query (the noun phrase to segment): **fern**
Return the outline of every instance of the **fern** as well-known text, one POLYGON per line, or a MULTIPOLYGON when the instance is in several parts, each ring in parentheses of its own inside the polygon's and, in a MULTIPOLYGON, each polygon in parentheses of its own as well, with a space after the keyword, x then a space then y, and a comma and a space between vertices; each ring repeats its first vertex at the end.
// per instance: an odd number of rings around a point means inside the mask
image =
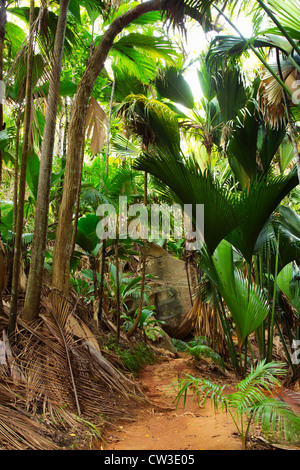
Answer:
POLYGON ((188 391, 191 388, 199 403, 201 398, 204 407, 209 396, 211 404, 217 412, 221 405, 222 411, 227 411, 230 415, 236 427, 244 448, 246 448, 251 423, 253 423, 260 426, 263 433, 269 440, 280 439, 292 442, 299 439, 300 431, 300 419, 285 402, 273 398, 270 394, 279 383, 278 377, 285 375, 283 364, 274 362, 268 363, 262 361, 255 368, 252 368, 250 373, 247 377, 237 384, 235 393, 229 394, 224 393, 225 386, 214 384, 208 380, 205 380, 188 375, 178 385, 178 393, 175 400, 177 407, 182 398, 184 407, 185 405, 188 391))

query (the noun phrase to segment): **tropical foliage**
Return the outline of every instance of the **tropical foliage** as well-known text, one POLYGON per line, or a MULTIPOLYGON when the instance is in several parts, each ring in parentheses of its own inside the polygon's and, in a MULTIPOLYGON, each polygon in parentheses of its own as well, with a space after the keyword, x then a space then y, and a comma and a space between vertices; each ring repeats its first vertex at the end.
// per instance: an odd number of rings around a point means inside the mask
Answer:
MULTIPOLYGON (((261 391, 277 384, 274 375, 282 373, 274 363, 279 354, 291 386, 300 380, 300 367, 294 350, 300 339, 300 230, 299 77, 300 72, 299 1, 270 1, 150 0, 146 2, 112 0, 108 2, 84 0, 40 1, 38 7, 33 0, 0 4, 0 84, 6 84, 0 108, 0 307, 4 365, 0 380, 6 391, 3 400, 16 413, 13 381, 22 378, 21 401, 27 411, 45 410, 50 416, 75 425, 74 415, 90 414, 96 395, 103 421, 122 412, 122 401, 140 392, 123 370, 135 372, 146 356, 152 361, 151 349, 162 339, 164 326, 151 296, 153 276, 146 272, 147 249, 154 243, 188 266, 192 259, 197 275, 187 319, 192 315, 195 338, 187 340, 184 350, 198 361, 205 357, 224 369, 229 366, 241 380, 236 393, 225 397, 223 389, 191 377, 182 385, 180 397, 190 385, 197 385, 199 391, 212 394, 215 407, 220 403, 232 414, 245 444, 251 422, 260 422, 266 432, 284 431, 287 420, 299 430, 298 422, 281 402, 267 401, 261 391), (198 207, 204 207, 203 233, 196 249, 190 249, 190 234, 184 232, 169 239, 118 235, 122 221, 119 196, 125 197, 128 207, 138 203, 149 216, 153 204, 192 209, 188 212, 193 234, 198 234, 198 207), (104 204, 115 212, 115 235, 104 240, 99 236, 99 206, 104 204), (108 384, 116 406, 99 399, 108 384), (238 20, 245 15, 252 32, 247 38, 238 20), (148 344, 144 349, 130 344, 138 339, 148 344), (196 28, 198 37, 190 39, 189 33, 196 28), (53 384, 58 384, 60 396, 56 397, 53 384), (208 344, 198 343, 201 337, 207 338, 208 344), (246 429, 241 427, 245 416, 248 420, 246 429), (66 403, 66 411, 61 409, 60 400, 66 403), (188 50, 197 42, 197 52, 188 50), (9 357, 21 358, 14 364, 9 357), (87 394, 91 377, 91 396, 87 394), (66 390, 61 392, 65 376, 66 390), (196 86, 202 93, 196 97, 196 86), (106 345, 113 343, 112 352, 106 345)), ((27 431, 20 427, 7 432, 0 426, 6 444, 23 439, 27 431)), ((27 437, 25 447, 35 448, 34 440, 27 437)), ((135 223, 134 216, 129 216, 128 225, 135 223)))

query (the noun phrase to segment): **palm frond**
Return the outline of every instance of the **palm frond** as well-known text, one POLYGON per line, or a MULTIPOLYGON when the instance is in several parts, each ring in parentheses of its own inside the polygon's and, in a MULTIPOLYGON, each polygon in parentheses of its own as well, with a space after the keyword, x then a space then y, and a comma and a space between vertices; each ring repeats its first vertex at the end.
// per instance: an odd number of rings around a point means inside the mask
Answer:
MULTIPOLYGON (((162 7, 164 14, 165 12, 166 20, 172 27, 177 27, 185 32, 185 21, 187 15, 195 20, 201 24, 205 31, 208 31, 214 29, 214 21, 213 21, 211 9, 214 2, 211 0, 164 0, 162 7)), ((227 2, 223 2, 226 4, 227 2)))
POLYGON ((300 418, 293 411, 288 404, 271 397, 270 397, 255 405, 252 409, 253 421, 256 425, 260 425, 266 438, 274 442, 290 442, 298 444, 300 432, 300 418))
POLYGON ((199 379, 187 374, 185 379, 181 380, 178 384, 178 392, 175 400, 178 406, 179 401, 183 398, 183 406, 185 406, 188 390, 191 389, 197 397, 199 403, 205 406, 206 400, 210 397, 211 403, 217 412, 221 406, 222 411, 229 412, 236 426, 245 447, 248 437, 251 422, 258 425, 266 437, 276 442, 279 438, 287 441, 298 442, 300 429, 300 417, 296 415, 288 404, 281 400, 276 399, 271 395, 279 382, 278 377, 282 377, 285 373, 282 363, 267 363, 263 361, 257 364, 256 368, 252 368, 248 376, 237 384, 235 392, 228 394, 224 393, 225 386, 214 384, 208 380, 199 379))
POLYGON ((137 169, 146 171, 154 176, 165 184, 171 189, 176 198, 175 202, 179 203, 184 208, 184 204, 191 204, 195 210, 197 204, 203 204, 205 208, 204 215, 204 239, 212 253, 224 236, 232 231, 239 223, 238 217, 235 208, 235 197, 214 181, 209 172, 202 173, 197 163, 192 159, 184 158, 178 151, 175 153, 158 151, 154 154, 150 153, 137 159, 133 166, 137 169), (216 223, 219 228, 218 232, 215 229, 216 223))
POLYGON ((114 153, 117 157, 122 158, 136 158, 141 155, 141 150, 123 135, 122 134, 118 134, 118 135, 112 137, 111 142, 111 147, 114 153))
MULTIPOLYGON (((125 417, 123 405, 140 392, 134 381, 106 359, 102 354, 97 341, 90 328, 77 318, 75 314, 78 300, 68 299, 55 290, 42 298, 39 320, 29 325, 18 319, 17 342, 11 348, 5 374, 1 374, 1 391, 7 388, 11 390, 11 396, 1 402, 1 407, 5 405, 10 419, 14 415, 14 423, 1 422, 0 432, 10 444, 14 443, 14 448, 24 448, 51 449, 56 446, 47 440, 47 435, 43 436, 44 430, 43 422, 48 423, 49 434, 54 431, 55 427, 60 426, 67 430, 87 428, 85 422, 92 421, 100 427, 108 420, 125 417), (29 416, 41 416, 41 425, 36 421, 29 426, 29 416), (18 396, 14 393, 16 380, 18 383, 18 396), (27 435, 24 430, 27 426, 29 430, 27 435)), ((5 410, 0 410, 0 414, 4 417, 5 410)))
POLYGON ((201 262, 201 268, 215 285, 226 304, 233 318, 236 325, 239 345, 242 346, 247 336, 253 332, 262 322, 266 317, 269 311, 269 307, 263 291, 258 286, 250 285, 241 273, 234 266, 232 246, 227 241, 223 240, 216 249, 212 257, 203 251, 201 262))
POLYGON ((231 242, 244 256, 247 261, 250 262, 257 239, 269 218, 279 205, 284 198, 298 183, 295 169, 288 175, 282 175, 275 177, 266 176, 260 181, 251 183, 249 189, 245 189, 241 194, 239 208, 245 216, 242 223, 228 235, 227 240, 231 242))
POLYGON ((137 135, 141 137, 146 148, 155 142, 156 145, 161 148, 174 149, 178 149, 180 146, 180 136, 177 116, 166 104, 154 99, 150 99, 143 95, 129 95, 122 104, 121 111, 125 116, 129 127, 132 127, 137 135))
MULTIPOLYGON (((289 34, 296 42, 300 40, 299 26, 300 18, 299 10, 300 4, 298 0, 285 0, 283 3, 279 0, 268 0, 268 5, 272 12, 277 17, 281 24, 289 34)), ((265 34, 272 33, 278 36, 282 36, 282 32, 276 27, 272 28, 273 27, 266 29, 265 34)))
POLYGON ((175 103, 179 103, 188 108, 193 109, 194 107, 194 99, 192 91, 189 85, 186 81, 181 71, 177 70, 175 66, 165 67, 156 78, 155 82, 155 86, 160 96, 164 97, 169 99, 175 103))

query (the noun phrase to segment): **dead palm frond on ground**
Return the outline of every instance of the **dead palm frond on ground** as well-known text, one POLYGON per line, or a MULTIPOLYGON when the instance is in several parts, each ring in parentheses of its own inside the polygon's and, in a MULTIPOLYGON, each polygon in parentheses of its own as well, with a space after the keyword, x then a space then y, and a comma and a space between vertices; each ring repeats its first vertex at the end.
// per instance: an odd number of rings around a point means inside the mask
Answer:
POLYGON ((8 341, 3 330, 1 371, 0 376, 0 435, 5 446, 14 449, 51 449, 59 447, 52 438, 55 432, 79 433, 88 436, 92 425, 99 429, 99 436, 105 423, 130 418, 129 403, 143 398, 134 380, 117 368, 102 355, 101 350, 95 337, 91 331, 74 313, 76 306, 57 291, 50 291, 49 295, 42 298, 40 314, 37 321, 28 324, 19 319, 14 343, 8 341))

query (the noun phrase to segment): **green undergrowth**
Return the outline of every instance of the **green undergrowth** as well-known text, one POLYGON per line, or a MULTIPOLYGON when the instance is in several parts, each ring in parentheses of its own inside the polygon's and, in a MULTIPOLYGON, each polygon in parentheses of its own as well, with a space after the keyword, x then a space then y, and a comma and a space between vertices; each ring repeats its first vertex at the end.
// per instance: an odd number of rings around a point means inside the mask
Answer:
POLYGON ((199 336, 187 342, 180 340, 176 339, 172 339, 173 344, 178 351, 183 351, 189 353, 194 359, 199 361, 204 357, 212 361, 212 363, 224 370, 225 366, 223 359, 210 347, 210 343, 209 339, 203 336, 199 336))
POLYGON ((117 352, 122 363, 135 377, 139 371, 144 366, 148 364, 153 364, 155 361, 155 355, 153 351, 150 347, 143 343, 138 344, 133 346, 128 349, 124 349, 118 348, 117 352))

